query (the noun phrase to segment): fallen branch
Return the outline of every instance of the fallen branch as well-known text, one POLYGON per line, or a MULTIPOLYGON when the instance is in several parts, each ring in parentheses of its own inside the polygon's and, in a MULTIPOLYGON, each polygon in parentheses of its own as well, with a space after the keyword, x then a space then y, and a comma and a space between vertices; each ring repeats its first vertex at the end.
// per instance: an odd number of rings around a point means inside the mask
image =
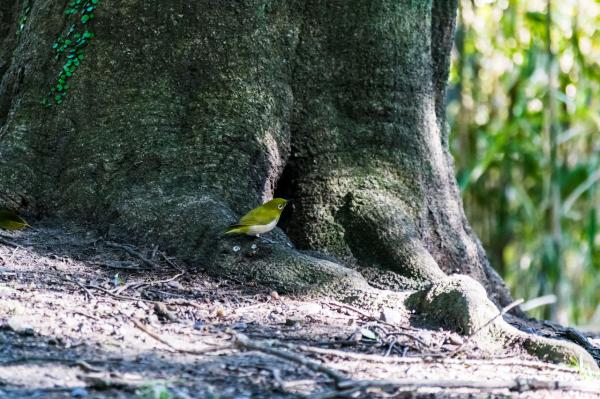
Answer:
POLYGON ((300 345, 296 345, 295 348, 300 351, 313 353, 364 362, 388 364, 418 364, 431 363, 449 365, 482 366, 480 365, 492 366, 523 367, 532 368, 538 370, 553 370, 559 372, 574 374, 580 373, 575 369, 560 365, 536 361, 492 358, 487 360, 477 359, 434 358, 412 357, 386 357, 381 355, 357 353, 335 349, 321 348, 312 346, 300 345))
POLYGON ((254 350, 261 352, 305 366, 313 371, 323 373, 330 377, 338 384, 341 382, 347 380, 345 376, 339 372, 324 365, 316 361, 301 355, 275 348, 267 344, 260 343, 249 339, 248 337, 242 334, 237 334, 235 340, 235 344, 239 347, 247 349, 254 350))
POLYGON ((600 389, 600 384, 594 384, 590 381, 563 381, 553 380, 549 381, 534 379, 517 378, 510 380, 490 380, 486 381, 470 380, 417 379, 395 380, 363 380, 359 381, 351 380, 342 381, 338 383, 338 388, 343 389, 359 389, 363 390, 369 388, 406 388, 415 389, 428 388, 451 389, 473 389, 485 391, 502 390, 507 390, 517 392, 521 392, 543 390, 557 390, 574 391, 582 393, 597 393, 600 389))
MULTIPOLYGON (((600 388, 600 384, 593 385, 588 381, 576 381, 572 382, 555 380, 549 381, 535 379, 491 380, 487 381, 469 380, 445 380, 423 379, 389 380, 355 380, 349 379, 339 372, 304 356, 288 351, 275 348, 270 345, 253 341, 241 333, 236 338, 236 345, 243 348, 261 352, 302 365, 316 372, 321 372, 332 378, 336 383, 337 395, 330 396, 333 392, 322 395, 317 394, 314 398, 337 397, 344 397, 344 394, 349 394, 361 390, 365 390, 369 388, 410 389, 430 388, 447 389, 473 389, 485 391, 498 390, 506 390, 520 392, 543 390, 557 390, 574 391, 584 393, 597 393, 600 388)), ((318 352, 332 353, 332 350, 319 350, 318 352)))
POLYGON ((361 388, 350 388, 352 389, 340 390, 336 389, 323 392, 319 392, 311 395, 306 398, 308 399, 331 399, 350 398, 354 398, 357 396, 355 395, 361 388))

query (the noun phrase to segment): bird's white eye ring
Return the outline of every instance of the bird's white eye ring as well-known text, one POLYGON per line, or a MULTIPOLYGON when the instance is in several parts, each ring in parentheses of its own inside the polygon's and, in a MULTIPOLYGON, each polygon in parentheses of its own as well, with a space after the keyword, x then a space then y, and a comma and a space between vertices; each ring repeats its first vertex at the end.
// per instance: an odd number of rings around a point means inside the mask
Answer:
POLYGON ((279 208, 277 209, 283 209, 284 204, 283 206, 283 204, 279 204, 277 207, 279 208))

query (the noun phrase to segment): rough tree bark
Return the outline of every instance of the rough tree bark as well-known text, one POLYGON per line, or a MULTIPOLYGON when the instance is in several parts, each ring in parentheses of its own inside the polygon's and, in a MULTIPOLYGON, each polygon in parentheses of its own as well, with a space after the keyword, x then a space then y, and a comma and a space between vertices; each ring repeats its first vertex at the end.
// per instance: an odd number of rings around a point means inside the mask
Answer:
MULTIPOLYGON (((70 0, 3 0, 0 6, 0 197, 5 205, 24 213, 89 222, 113 235, 156 242, 192 265, 201 265, 216 274, 257 281, 280 291, 327 295, 374 309, 384 305, 417 309, 450 327, 469 334, 498 312, 496 306, 510 303, 510 297, 465 219, 448 150, 443 107, 457 1, 438 0, 234 1, 229 2, 161 0, 99 1, 93 19, 82 24, 82 13, 68 14, 70 0), (222 229, 240 214, 275 195, 294 197, 296 203, 273 244, 244 238, 221 238, 222 229), (58 75, 68 64, 69 44, 60 52, 65 40, 87 30, 96 34, 92 43, 79 49, 85 56, 66 82, 71 88, 58 90, 58 75)), ((524 335, 498 319, 485 335, 501 343, 516 339, 533 352, 562 362, 576 358, 592 364, 591 357, 574 345, 524 335)))

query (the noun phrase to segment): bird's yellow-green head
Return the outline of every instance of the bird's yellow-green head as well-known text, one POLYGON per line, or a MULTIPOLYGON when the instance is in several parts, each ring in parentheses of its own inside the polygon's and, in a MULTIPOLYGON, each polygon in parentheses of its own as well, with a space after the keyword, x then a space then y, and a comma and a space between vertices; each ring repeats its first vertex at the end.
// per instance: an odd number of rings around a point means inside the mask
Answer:
POLYGON ((250 211, 241 218, 239 222, 230 226, 224 234, 235 234, 235 233, 259 236, 260 234, 268 232, 274 228, 279 220, 282 212, 289 201, 282 198, 275 198, 250 211))
POLYGON ((258 208, 263 207, 271 212, 280 216, 283 210, 289 201, 285 199, 281 198, 275 198, 265 203, 258 208))

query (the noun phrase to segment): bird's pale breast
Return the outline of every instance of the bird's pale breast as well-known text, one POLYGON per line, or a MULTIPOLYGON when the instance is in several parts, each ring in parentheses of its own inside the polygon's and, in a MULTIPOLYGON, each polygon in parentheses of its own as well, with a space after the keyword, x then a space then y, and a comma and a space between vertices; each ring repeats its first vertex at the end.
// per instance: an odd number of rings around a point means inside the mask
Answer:
POLYGON ((251 235, 262 234, 271 231, 276 225, 278 221, 278 219, 274 219, 273 221, 268 224, 262 225, 257 225, 249 226, 248 230, 246 234, 251 235))

